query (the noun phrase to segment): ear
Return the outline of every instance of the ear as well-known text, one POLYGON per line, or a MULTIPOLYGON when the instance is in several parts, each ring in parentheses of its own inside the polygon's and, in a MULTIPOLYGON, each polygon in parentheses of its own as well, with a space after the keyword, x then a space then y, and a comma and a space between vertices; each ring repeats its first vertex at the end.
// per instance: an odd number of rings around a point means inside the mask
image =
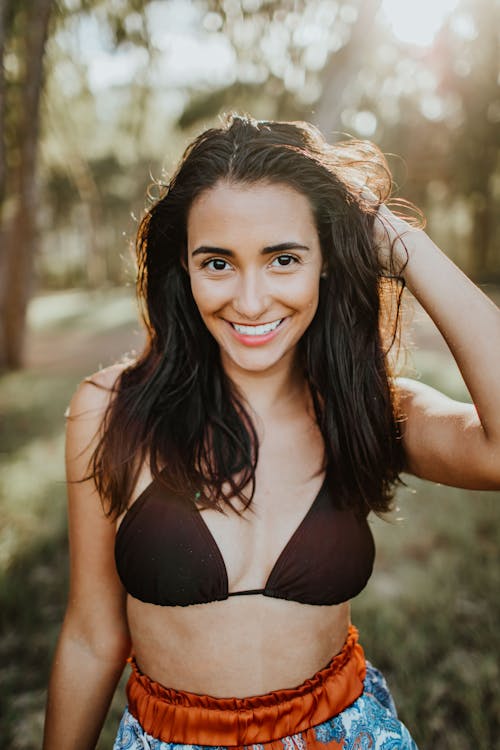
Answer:
POLYGON ((188 250, 184 249, 181 254, 180 262, 183 269, 189 274, 189 271, 187 259, 187 251, 188 250))

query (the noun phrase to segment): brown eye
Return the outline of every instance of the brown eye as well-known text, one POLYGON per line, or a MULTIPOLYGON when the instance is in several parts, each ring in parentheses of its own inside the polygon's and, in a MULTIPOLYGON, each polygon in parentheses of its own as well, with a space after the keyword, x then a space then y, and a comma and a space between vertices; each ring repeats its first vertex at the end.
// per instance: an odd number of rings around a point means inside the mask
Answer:
POLYGON ((288 267, 300 261, 294 256, 286 254, 283 254, 274 259, 278 261, 278 265, 282 267, 288 267))
POLYGON ((226 270, 226 266, 228 265, 226 261, 220 258, 214 258, 204 262, 202 265, 203 268, 207 267, 211 269, 211 270, 220 271, 226 270), (212 266, 209 264, 213 264, 212 266))

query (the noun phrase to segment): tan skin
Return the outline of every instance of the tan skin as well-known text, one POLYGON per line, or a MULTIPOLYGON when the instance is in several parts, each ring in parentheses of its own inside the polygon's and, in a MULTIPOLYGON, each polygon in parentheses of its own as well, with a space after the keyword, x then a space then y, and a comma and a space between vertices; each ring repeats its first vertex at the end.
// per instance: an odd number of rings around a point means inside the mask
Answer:
MULTIPOLYGON (((296 345, 315 313, 322 259, 308 199, 285 185, 230 186, 221 183, 195 200, 188 217, 188 265, 193 294, 206 325, 219 343, 223 365, 245 394, 253 414, 260 442, 253 512, 244 516, 202 511, 226 562, 230 591, 263 587, 278 555, 305 514, 322 482, 323 441, 312 414, 309 392, 295 364, 296 345), (282 330, 267 344, 251 348, 237 340, 228 323, 265 324, 285 317, 282 330), (262 254, 263 248, 290 241, 302 247, 262 254), (207 246, 231 251, 232 255, 194 251, 207 246)), ((350 620, 349 603, 331 606, 313 606, 254 595, 186 607, 164 607, 143 603, 125 594, 116 572, 112 553, 116 526, 104 514, 92 481, 68 485, 71 562, 71 586, 68 607, 57 648, 50 685, 44 750, 87 750, 94 747, 126 657, 132 648, 142 670, 155 680, 171 687, 217 696, 247 696, 296 685, 322 667, 342 648, 350 620)), ((500 352, 487 342, 500 341, 500 312, 421 231, 411 230, 382 206, 376 230, 381 253, 387 252, 388 240, 403 230, 411 259, 404 274, 407 284, 439 326, 460 368, 477 408, 451 400, 431 387, 405 378, 398 379, 407 416, 403 439, 408 473, 446 484, 477 489, 500 489, 500 352)), ((84 382, 72 399, 67 430, 67 471, 69 480, 82 478, 108 397, 106 391, 84 382)), ((121 370, 118 365, 92 376, 110 387, 121 370)), ((130 500, 130 505, 152 479, 145 465, 130 500)))

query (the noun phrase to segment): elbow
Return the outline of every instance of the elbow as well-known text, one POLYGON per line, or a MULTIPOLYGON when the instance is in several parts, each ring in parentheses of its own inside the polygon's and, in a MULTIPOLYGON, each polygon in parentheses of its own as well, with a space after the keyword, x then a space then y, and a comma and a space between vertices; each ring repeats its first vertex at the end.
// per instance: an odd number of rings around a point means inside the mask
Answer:
POLYGON ((94 639, 91 645, 92 655, 100 661, 116 664, 125 664, 131 653, 131 641, 129 636, 124 634, 119 637, 116 634, 110 637, 103 633, 102 636, 94 639))
POLYGON ((101 622, 98 627, 88 627, 88 623, 82 623, 74 620, 67 614, 61 632, 61 639, 68 645, 86 654, 86 656, 102 663, 118 665, 124 665, 131 652, 131 641, 129 631, 125 623, 121 622, 105 625, 101 622))

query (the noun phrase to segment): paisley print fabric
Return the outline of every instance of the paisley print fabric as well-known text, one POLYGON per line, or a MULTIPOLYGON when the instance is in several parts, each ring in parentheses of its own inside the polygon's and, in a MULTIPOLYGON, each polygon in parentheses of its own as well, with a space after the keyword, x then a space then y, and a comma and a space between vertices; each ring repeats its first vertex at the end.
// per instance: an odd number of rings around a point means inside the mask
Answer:
MULTIPOLYGON (((352 704, 336 715, 326 721, 295 734, 259 744, 241 746, 241 750, 308 750, 312 747, 316 750, 418 750, 406 727, 398 720, 395 705, 383 675, 367 661, 363 692, 352 704)), ((210 745, 183 744, 164 742, 146 733, 129 711, 125 709, 114 745, 113 750, 206 750, 226 750, 226 746, 210 745)))

